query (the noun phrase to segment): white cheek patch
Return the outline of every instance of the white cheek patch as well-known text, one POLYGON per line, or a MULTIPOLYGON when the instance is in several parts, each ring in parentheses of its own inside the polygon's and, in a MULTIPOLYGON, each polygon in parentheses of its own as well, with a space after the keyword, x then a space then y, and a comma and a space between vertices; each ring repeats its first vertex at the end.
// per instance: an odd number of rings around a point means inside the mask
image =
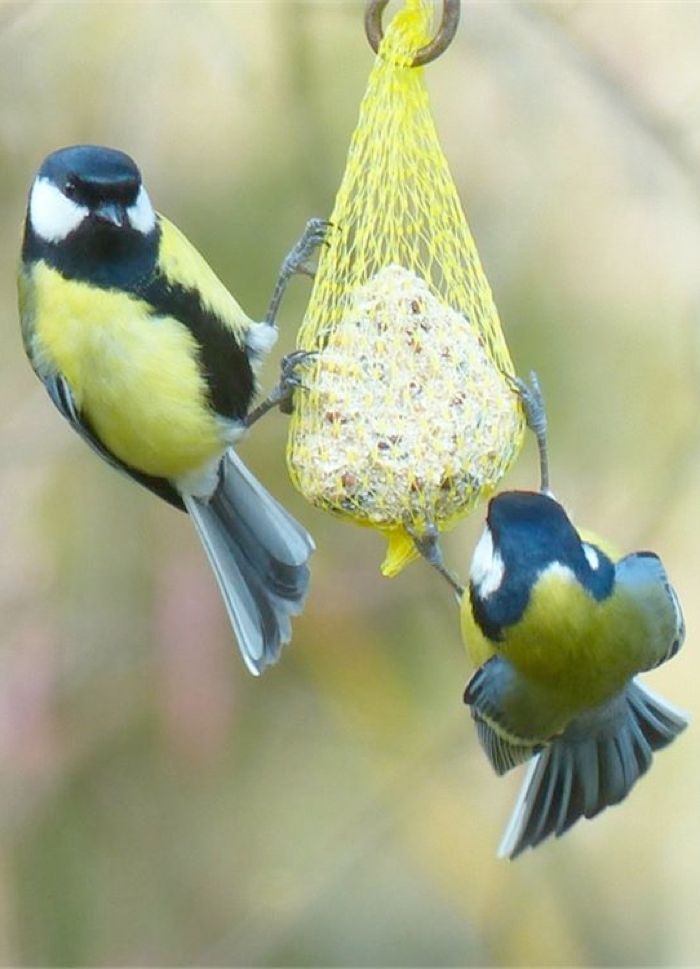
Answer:
POLYGON ((149 234, 155 228, 156 222, 156 216, 147 193, 142 185, 139 191, 136 201, 133 205, 129 206, 126 211, 129 222, 133 229, 145 235, 149 234))
POLYGON ((45 178, 37 178, 31 192, 29 207, 30 223, 35 233, 49 243, 56 243, 61 241, 77 228, 89 213, 89 208, 77 204, 63 194, 52 182, 45 178))
POLYGON ((600 567, 600 560, 597 551, 591 546, 583 542, 583 551, 590 568, 595 571, 600 567))
POLYGON ((470 577, 479 598, 486 599, 500 588, 504 575, 505 570, 503 561, 499 552, 494 550, 493 541, 490 529, 486 526, 476 547, 473 555, 470 573, 470 577))

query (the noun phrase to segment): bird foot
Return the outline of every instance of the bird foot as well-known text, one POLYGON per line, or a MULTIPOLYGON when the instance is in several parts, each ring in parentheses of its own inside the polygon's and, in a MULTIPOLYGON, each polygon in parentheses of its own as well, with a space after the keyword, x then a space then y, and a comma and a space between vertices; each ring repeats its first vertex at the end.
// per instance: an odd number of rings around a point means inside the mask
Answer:
POLYGON ((517 376, 508 375, 508 381, 519 396, 523 406, 527 426, 537 435, 546 434, 547 428, 547 419, 544 398, 536 373, 532 371, 529 377, 529 382, 517 376))
POLYGON ((297 350, 286 355, 282 358, 280 369, 280 380, 267 397, 245 417, 245 425, 248 429, 270 410, 277 406, 283 414, 291 414, 293 409, 293 395, 296 390, 305 388, 298 371, 306 363, 317 355, 316 351, 297 350))
POLYGON ((298 350, 288 354, 282 359, 280 380, 277 389, 280 395, 279 408, 282 413, 289 415, 293 410, 293 400, 294 394, 297 389, 307 390, 298 371, 319 354, 315 351, 298 350))
POLYGON ((282 266, 281 273, 288 277, 295 274, 303 274, 313 277, 316 271, 315 267, 311 262, 311 258, 320 245, 329 244, 327 238, 332 225, 329 221, 318 218, 312 218, 307 223, 302 235, 284 260, 282 266))
POLYGON ((407 526, 407 530, 413 541, 418 552, 448 583, 460 599, 464 592, 464 588, 445 565, 441 547, 439 543, 439 533, 437 528, 433 523, 429 523, 420 531, 411 527, 407 526))
POLYGON ((269 325, 275 325, 282 299, 290 279, 294 274, 301 274, 314 277, 316 269, 311 259, 319 246, 328 243, 328 233, 332 225, 329 221, 318 218, 312 218, 307 223, 302 235, 283 261, 273 293, 265 320, 269 325))

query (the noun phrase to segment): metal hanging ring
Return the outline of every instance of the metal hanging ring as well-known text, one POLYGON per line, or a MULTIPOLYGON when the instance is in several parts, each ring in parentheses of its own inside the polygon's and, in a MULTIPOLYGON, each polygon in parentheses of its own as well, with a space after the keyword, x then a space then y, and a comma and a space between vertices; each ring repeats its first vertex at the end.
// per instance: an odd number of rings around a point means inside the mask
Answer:
MULTIPOLYGON (((434 38, 427 44, 417 51, 410 66, 414 67, 422 66, 434 60, 444 52, 451 42, 458 27, 461 10, 461 0, 443 0, 443 12, 440 25, 434 38)), ((368 0, 365 12, 365 28, 368 40, 375 53, 378 53, 380 44, 383 38, 382 13, 390 0, 368 0)))

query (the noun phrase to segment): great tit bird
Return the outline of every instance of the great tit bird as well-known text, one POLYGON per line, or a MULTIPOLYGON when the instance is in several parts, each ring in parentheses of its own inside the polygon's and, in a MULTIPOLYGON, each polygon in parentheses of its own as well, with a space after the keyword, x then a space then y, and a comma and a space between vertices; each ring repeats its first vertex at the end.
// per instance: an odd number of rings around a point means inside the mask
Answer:
POLYGON ((311 537, 254 478, 232 449, 249 423, 260 361, 276 340, 275 317, 287 279, 294 271, 308 271, 308 258, 324 236, 325 224, 314 219, 285 263, 265 322, 251 320, 193 246, 172 223, 154 210, 135 162, 123 152, 104 147, 84 145, 55 150, 42 163, 30 190, 19 273, 19 307, 24 343, 29 359, 56 407, 78 433, 103 459, 191 517, 214 571, 245 662, 254 675, 276 660, 291 634, 291 617, 301 612, 309 581, 308 559, 314 547, 311 537))
POLYGON ((550 494, 512 491, 499 494, 489 503, 485 528, 473 554, 469 586, 462 598, 461 618, 464 639, 477 670, 466 688, 465 701, 470 707, 482 747, 498 775, 530 759, 532 763, 498 853, 512 858, 554 833, 558 837, 581 817, 591 818, 610 805, 620 802, 651 764, 653 752, 666 746, 686 727, 687 718, 650 692, 634 677, 674 657, 684 639, 684 624, 679 602, 658 555, 644 550, 620 557, 578 533, 562 506, 550 494))

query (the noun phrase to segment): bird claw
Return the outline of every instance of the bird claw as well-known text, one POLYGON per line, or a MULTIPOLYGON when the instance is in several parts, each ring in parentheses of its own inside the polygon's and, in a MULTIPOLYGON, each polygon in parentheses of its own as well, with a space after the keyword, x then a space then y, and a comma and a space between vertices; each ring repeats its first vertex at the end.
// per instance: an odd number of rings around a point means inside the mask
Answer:
POLYGON ((412 539, 417 551, 448 583, 460 599, 464 592, 464 588, 445 565, 441 548, 439 542, 439 531, 435 523, 429 522, 424 524, 420 531, 416 528, 406 525, 406 530, 412 539))
POLYGON ((427 523, 420 533, 413 530, 409 531, 419 552, 425 557, 430 560, 442 558, 438 542, 439 538, 439 533, 437 527, 432 523, 427 523))
POLYGON ((532 371, 529 376, 529 382, 517 376, 506 374, 507 381, 520 398, 523 408, 527 425, 536 435, 546 434, 547 424, 546 409, 543 395, 536 372, 532 371))
POLYGON ((298 389, 305 390, 309 389, 303 383, 298 371, 310 360, 318 355, 317 351, 297 350, 282 357, 280 379, 277 389, 280 395, 278 406, 281 412, 288 415, 293 412, 293 394, 298 389))
POLYGON ((332 225, 329 221, 318 218, 312 218, 307 223, 303 234, 283 261, 275 286, 265 318, 265 322, 271 325, 275 324, 282 299, 290 279, 294 274, 303 274, 313 278, 316 273, 316 268, 311 260, 316 249, 322 244, 329 244, 327 236, 332 225))
POLYGON ((306 362, 317 355, 316 351, 297 350, 286 355, 282 358, 280 370, 280 379, 267 398, 245 417, 245 425, 248 429, 273 408, 277 408, 287 416, 293 412, 293 394, 298 389, 306 389, 297 371, 306 362))
POLYGON ((316 269, 310 259, 321 244, 329 245, 328 237, 329 229, 333 226, 330 221, 319 218, 312 218, 307 223, 302 235, 284 260, 282 272, 287 277, 296 274, 303 274, 314 278, 316 269))
POLYGON ((318 356, 318 351, 301 350, 291 352, 283 357, 281 363, 281 383, 294 387, 303 386, 297 372, 298 368, 310 360, 318 356))

